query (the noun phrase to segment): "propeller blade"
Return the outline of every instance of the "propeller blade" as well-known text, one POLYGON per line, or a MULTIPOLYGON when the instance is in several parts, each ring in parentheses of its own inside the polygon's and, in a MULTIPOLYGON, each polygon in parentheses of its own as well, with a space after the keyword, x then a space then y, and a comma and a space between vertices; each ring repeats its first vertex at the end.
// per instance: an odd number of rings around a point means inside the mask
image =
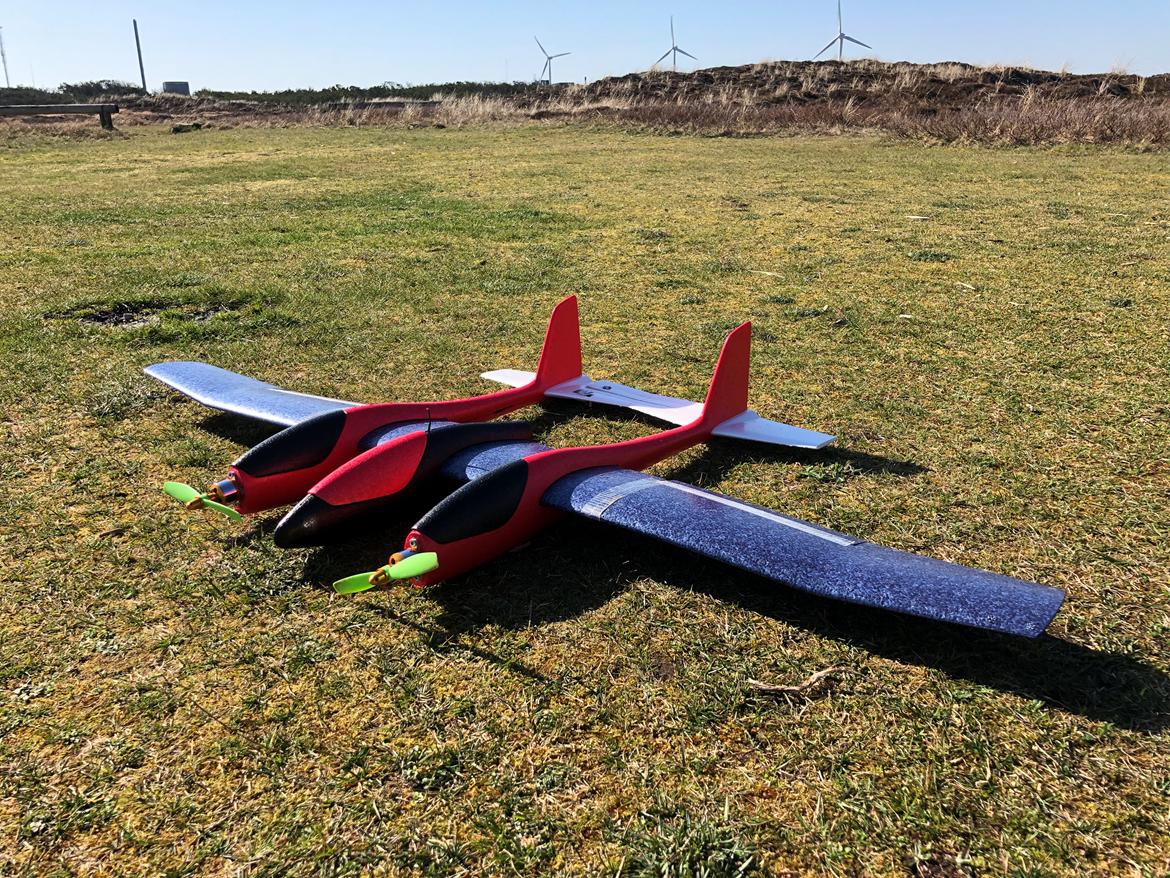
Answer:
POLYGON ((843 34, 842 37, 846 40, 866 48, 872 49, 873 47, 849 36, 843 34))
POLYGON ((164 492, 185 505, 190 503, 195 500, 199 499, 202 495, 198 490, 191 486, 183 483, 175 482, 165 482, 163 486, 164 492))
POLYGON ((814 56, 813 60, 816 60, 818 58, 831 48, 838 40, 838 38, 835 38, 829 42, 823 49, 814 56))
POLYGON ((677 52, 697 61, 698 59, 694 56, 678 47, 677 52))
POLYGON ((658 64, 662 62, 666 57, 670 55, 674 48, 668 50, 658 59, 653 64, 658 64))
POLYGON ((234 521, 239 521, 244 518, 237 510, 227 505, 212 500, 205 496, 201 496, 202 505, 206 508, 217 512, 224 515, 234 521))
MULTIPOLYGON (((335 581, 332 586, 337 594, 353 594, 366 591, 375 587, 375 583, 371 581, 378 571, 361 573, 335 581)), ((385 571, 389 568, 380 568, 385 571)))
POLYGON ((357 574, 334 582, 333 587, 338 594, 353 594, 363 592, 392 580, 412 579, 437 569, 439 565, 437 554, 433 552, 408 554, 398 562, 386 565, 375 571, 357 574))
POLYGON ((424 552, 411 555, 394 564, 383 568, 389 578, 394 580, 411 579, 425 574, 439 568, 439 563, 437 554, 433 552, 424 552))

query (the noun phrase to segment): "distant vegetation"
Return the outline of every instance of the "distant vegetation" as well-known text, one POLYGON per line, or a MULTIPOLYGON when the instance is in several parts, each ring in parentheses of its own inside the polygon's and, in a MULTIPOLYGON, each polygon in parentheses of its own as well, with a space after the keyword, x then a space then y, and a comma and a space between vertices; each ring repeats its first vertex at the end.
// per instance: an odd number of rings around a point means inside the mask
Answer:
POLYGON ((325 103, 345 101, 364 101, 397 98, 426 100, 441 92, 444 96, 465 97, 473 95, 506 98, 521 96, 537 91, 538 86, 530 83, 492 83, 460 81, 444 83, 415 85, 386 82, 380 85, 363 87, 336 85, 319 89, 289 89, 277 91, 244 91, 198 90, 195 96, 224 100, 242 100, 256 103, 289 106, 311 106, 325 103))
POLYGON ((144 92, 139 85, 113 79, 101 79, 76 83, 62 83, 56 90, 51 90, 22 86, 7 88, 0 88, 0 105, 23 104, 49 104, 90 102, 104 98, 122 97, 128 95, 142 96, 144 92))
MULTIPOLYGON (((888 63, 863 59, 845 62, 780 61, 679 73, 655 69, 583 84, 485 83, 464 81, 416 85, 388 82, 379 85, 257 91, 200 90, 192 97, 147 95, 130 83, 108 80, 63 85, 54 91, 16 89, 0 92, 4 103, 44 103, 93 100, 105 96, 119 98, 125 110, 154 114, 138 121, 174 120, 221 125, 466 125, 550 120, 561 124, 602 122, 649 131, 734 136, 800 132, 882 131, 899 136, 947 142, 959 141, 1003 144, 1106 143, 1152 148, 1170 148, 1170 73, 1142 77, 1121 71, 1081 75, 1002 66, 980 67, 954 62, 932 64, 888 63), (441 105, 378 106, 376 101, 423 100, 441 98, 441 105)), ((40 124, 26 121, 8 126, 40 124)))

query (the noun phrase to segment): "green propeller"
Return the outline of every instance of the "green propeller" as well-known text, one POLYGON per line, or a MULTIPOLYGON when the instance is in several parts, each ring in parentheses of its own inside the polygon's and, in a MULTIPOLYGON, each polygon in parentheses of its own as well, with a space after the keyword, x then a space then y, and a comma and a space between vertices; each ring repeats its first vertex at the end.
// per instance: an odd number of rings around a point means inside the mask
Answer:
POLYGON ((356 594, 374 588, 376 584, 373 580, 377 573, 388 568, 383 567, 378 571, 357 574, 335 581, 332 588, 339 594, 356 594))
POLYGON ((386 565, 373 572, 357 574, 334 582, 333 587, 338 594, 352 594, 362 592, 394 580, 412 579, 439 568, 437 553, 431 552, 412 554, 402 553, 404 557, 396 563, 386 565))
POLYGON ((177 482, 165 482, 163 488, 165 493, 179 501, 189 508, 199 506, 216 511, 233 520, 242 520, 243 516, 231 507, 211 499, 209 495, 201 492, 189 485, 177 482))

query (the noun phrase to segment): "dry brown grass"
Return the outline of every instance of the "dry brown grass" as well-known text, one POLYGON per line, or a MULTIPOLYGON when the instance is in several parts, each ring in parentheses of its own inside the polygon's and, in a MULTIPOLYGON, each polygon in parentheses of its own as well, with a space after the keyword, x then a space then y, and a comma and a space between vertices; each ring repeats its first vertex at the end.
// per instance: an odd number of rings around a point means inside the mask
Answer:
MULTIPOLYGON (((1120 70, 1091 77, 1003 66, 977 67, 956 62, 920 65, 862 60, 843 63, 775 61, 682 74, 656 70, 582 85, 541 89, 516 97, 434 94, 430 102, 334 104, 300 108, 204 98, 158 97, 135 102, 115 120, 120 128, 160 121, 180 125, 197 122, 203 127, 454 127, 527 124, 609 124, 648 132, 732 136, 811 133, 878 132, 937 141, 1021 145, 1092 143, 1159 149, 1170 144, 1170 76, 1137 77, 1120 70)), ((18 141, 32 132, 50 136, 79 137, 104 136, 86 122, 14 121, 0 124, 0 142, 18 141)))
MULTIPOLYGON (((311 126, 172 134, 147 124, 106 140, 26 144, 0 157, 4 244, 0 254, 0 716, 0 876, 365 878, 371 876, 811 875, 1161 876, 1170 862, 1170 653, 1166 326, 1170 320, 1170 224, 1164 198, 1170 155, 1109 149, 942 149, 867 137, 760 139, 640 136, 614 126, 492 123, 455 129, 311 126), (275 550, 270 517, 231 528, 185 514, 158 490, 163 478, 206 479, 264 434, 176 399, 138 371, 157 360, 199 358, 301 389, 350 399, 446 398, 483 392, 480 369, 532 362, 548 308, 568 292, 582 295, 586 356, 593 373, 673 395, 698 397, 727 322, 751 318, 757 330, 751 401, 764 415, 840 434, 838 450, 806 455, 717 446, 665 464, 662 473, 890 545, 1046 582, 1070 593, 1049 637, 1023 643, 821 601, 617 532, 566 525, 450 588, 337 598, 328 582, 382 560, 422 508, 363 540, 316 552, 275 550), (788 687, 835 666, 850 668, 831 688, 805 697, 763 697, 747 680, 788 687), (154 318, 107 326, 88 317, 113 307, 154 318)), ((542 442, 573 446, 646 434, 652 427, 565 407, 535 417, 542 442)))
POLYGON ((931 138, 944 141, 1020 145, 1080 143, 1118 144, 1139 147, 1164 147, 1170 144, 1170 102, 1140 104, 1104 97, 1090 100, 1070 100, 1032 99, 1013 104, 991 103, 934 115, 895 113, 876 121, 876 127, 900 135, 931 138))
MULTIPOLYGON (((726 88, 690 100, 681 94, 665 100, 613 96, 606 100, 586 100, 568 96, 521 106, 507 99, 477 96, 446 99, 437 106, 407 104, 406 108, 309 109, 258 113, 196 111, 174 114, 119 114, 119 129, 160 122, 180 125, 197 121, 210 128, 361 127, 462 127, 483 125, 603 123, 655 133, 742 136, 812 133, 884 132, 898 136, 946 142, 984 143, 999 145, 1111 144, 1142 148, 1163 148, 1170 144, 1170 101, 1128 101, 1109 96, 1075 99, 1042 98, 1031 88, 1020 97, 928 112, 912 107, 884 108, 850 94, 838 100, 809 103, 784 101, 782 91, 763 102, 753 90, 726 88)), ((19 119, 0 122, 0 143, 18 143, 37 136, 73 139, 99 139, 119 136, 85 120, 41 121, 19 119)))

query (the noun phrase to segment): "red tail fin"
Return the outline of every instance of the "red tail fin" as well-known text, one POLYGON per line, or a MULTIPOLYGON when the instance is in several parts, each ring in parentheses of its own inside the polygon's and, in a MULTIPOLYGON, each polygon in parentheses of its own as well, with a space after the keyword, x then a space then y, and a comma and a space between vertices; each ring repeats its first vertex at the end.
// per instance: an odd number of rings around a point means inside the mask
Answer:
POLYGON ((704 405, 701 422, 712 429, 725 421, 747 410, 750 364, 751 322, 745 322, 732 331, 726 338, 718 359, 704 405))
POLYGON ((583 373, 580 340, 577 298, 569 295, 555 307, 551 315, 533 383, 538 387, 547 388, 578 377, 583 373))

